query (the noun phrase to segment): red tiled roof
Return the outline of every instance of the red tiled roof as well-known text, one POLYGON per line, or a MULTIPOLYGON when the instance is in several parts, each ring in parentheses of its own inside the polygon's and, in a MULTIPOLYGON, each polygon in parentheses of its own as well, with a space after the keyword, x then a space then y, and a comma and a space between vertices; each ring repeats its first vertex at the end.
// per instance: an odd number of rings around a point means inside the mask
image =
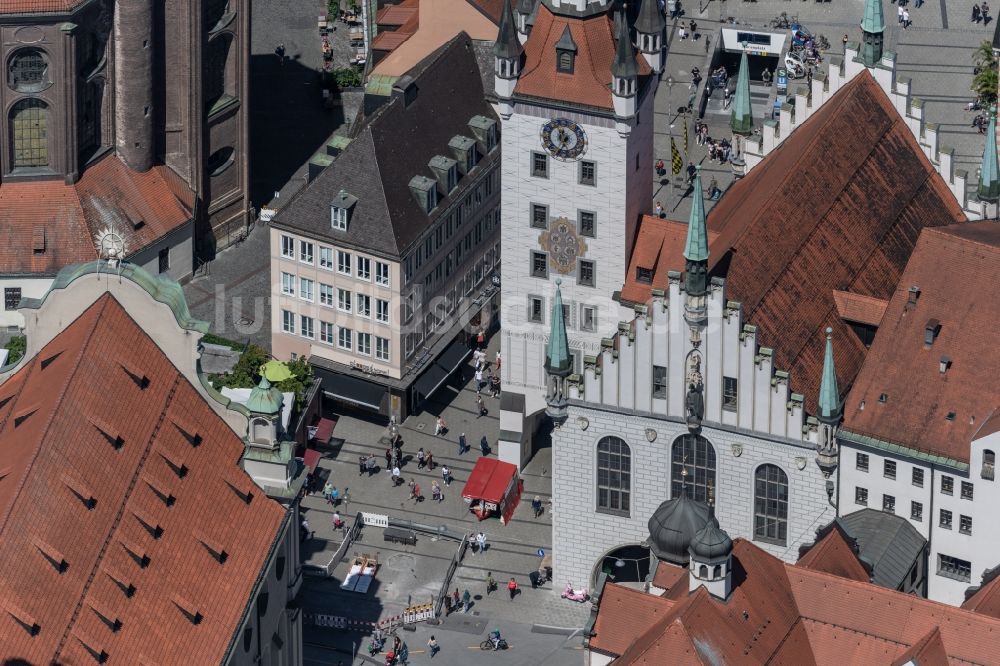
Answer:
POLYGON ((846 578, 864 582, 870 582, 871 576, 859 559, 854 547, 849 543, 839 527, 834 523, 833 527, 820 541, 815 544, 797 561, 796 566, 816 571, 821 571, 846 578))
MULTIPOLYGON (((676 594, 651 598, 662 600, 665 616, 650 628, 618 622, 619 641, 630 645, 614 663, 621 666, 636 664, 787 664, 796 666, 854 664, 887 664, 917 645, 914 653, 934 657, 939 647, 953 663, 992 663, 990 655, 1000 655, 1000 620, 873 585, 784 563, 749 542, 739 538, 734 541, 734 587, 726 602, 711 597, 703 587, 689 594, 686 586, 678 586, 676 594), (940 634, 936 639, 928 636, 936 627, 940 634)), ((596 622, 602 622, 602 615, 620 612, 615 607, 605 611, 603 603, 613 585, 608 585, 602 595, 596 622)))
MULTIPOLYGON (((641 220, 621 297, 623 301, 634 303, 646 303, 651 297, 652 289, 666 290, 668 286, 668 271, 684 271, 685 263, 683 253, 688 227, 687 223, 662 218, 652 215, 644 215, 641 220), (636 276, 639 268, 653 271, 652 283, 639 282, 636 276)), ((718 237, 718 232, 709 229, 708 236, 710 244, 718 237)))
POLYGON ((909 664, 916 664, 920 666, 949 666, 948 656, 943 645, 939 629, 935 626, 918 642, 892 662, 892 666, 905 666, 909 664))
MULTIPOLYGON (((847 84, 745 177, 734 184, 708 214, 708 228, 720 234, 710 245, 711 275, 726 277, 727 298, 742 303, 745 322, 756 324, 759 344, 774 348, 774 368, 790 371, 794 390, 805 395, 807 413, 815 412, 824 351, 824 328, 833 327, 836 370, 841 391, 847 392, 860 369, 867 350, 841 318, 833 295, 835 290, 882 300, 890 298, 922 229, 966 220, 948 187, 924 155, 901 116, 869 73, 864 71, 847 84)), ((682 271, 682 261, 667 268, 682 271)), ((666 279, 656 275, 654 285, 666 279)))
MULTIPOLYGON (((607 14, 599 14, 582 20, 554 14, 542 3, 538 9, 537 16, 525 46, 525 63, 515 89, 516 93, 533 97, 553 99, 607 109, 613 109, 610 85, 612 80, 611 66, 614 59, 616 42, 613 36, 613 25, 607 14), (555 46, 567 26, 577 47, 573 73, 557 72, 555 46)), ((636 57, 640 77, 652 72, 644 58, 636 57)))
POLYGON ((878 327, 888 304, 888 300, 837 290, 833 290, 833 297, 839 316, 846 321, 860 323, 878 327))
POLYGON ((418 13, 418 0, 406 0, 398 5, 387 5, 377 12, 376 17, 376 23, 380 26, 385 25, 396 26, 400 26, 407 22, 410 18, 418 13))
POLYGON ((995 617, 1000 619, 1000 575, 996 575, 994 578, 983 585, 970 597, 962 604, 962 608, 995 617))
POLYGON ((594 634, 590 641, 590 647, 610 655, 620 655, 629 647, 630 641, 629 637, 645 631, 661 620, 674 604, 649 593, 618 585, 606 584, 600 600, 601 607, 609 609, 604 615, 598 617, 593 629, 594 634))
POLYGON ((149 337, 110 294, 105 294, 0 387, 0 467, 10 470, 0 480, 0 597, 7 612, 0 613, 0 658, 18 658, 30 663, 93 664, 92 652, 106 651, 108 664, 173 663, 219 664, 240 625, 257 578, 285 521, 284 509, 260 492, 238 464, 244 445, 149 337), (240 494, 252 488, 249 504, 240 494), (201 615, 197 625, 184 615, 201 615), (217 558, 220 547, 226 554, 221 564, 217 558))
POLYGON ((48 13, 61 12, 66 12, 73 9, 84 2, 84 0, 0 0, 0 15, 9 14, 48 13))
POLYGON ((465 0, 495 23, 499 25, 501 15, 504 2, 510 0, 465 0))
POLYGON ((116 155, 109 155, 86 169, 75 186, 56 181, 9 183, 0 184, 0 242, 0 268, 0 274, 53 273, 70 264, 96 259, 94 237, 112 221, 125 238, 129 254, 138 252, 190 220, 192 216, 174 193, 177 188, 167 173, 166 167, 156 167, 144 173, 133 172, 116 155), (45 248, 43 252, 32 251, 32 238, 39 228, 44 230, 45 248))
POLYGON ((968 462, 971 440, 1000 402, 1000 388, 996 381, 996 351, 1000 346, 1000 299, 995 296, 1000 279, 1000 223, 987 221, 924 230, 889 303, 882 324, 846 402, 844 409, 844 429, 926 452, 968 462), (929 324, 940 327, 932 345, 925 345, 925 330, 929 324), (920 291, 915 305, 909 305, 909 287, 916 286, 920 291), (950 358, 950 367, 942 375, 940 368, 942 356, 950 358))
POLYGON ((93 237, 86 223, 84 214, 74 188, 55 181, 3 183, 0 187, 0 274, 54 274, 67 265, 97 259, 93 237), (43 252, 33 251, 33 238, 38 228, 44 229, 45 247, 43 252))
POLYGON ((681 583, 686 587, 687 585, 686 570, 682 568, 662 562, 657 565, 652 583, 656 587, 663 590, 668 593, 674 590, 675 586, 681 583))
POLYGON ((376 36, 372 42, 372 49, 382 51, 392 51, 397 48, 408 39, 412 36, 412 33, 399 31, 385 32, 381 32, 376 36))

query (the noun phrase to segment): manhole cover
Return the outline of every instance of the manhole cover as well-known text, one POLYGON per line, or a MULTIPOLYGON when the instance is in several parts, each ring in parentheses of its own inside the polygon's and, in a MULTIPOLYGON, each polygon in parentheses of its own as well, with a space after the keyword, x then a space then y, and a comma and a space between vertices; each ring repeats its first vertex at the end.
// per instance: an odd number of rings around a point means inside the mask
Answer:
POLYGON ((418 430, 422 430, 425 428, 425 424, 423 423, 418 423, 416 427, 417 427, 418 430))
POLYGON ((384 568, 394 572, 410 572, 413 570, 415 563, 415 557, 410 554, 395 554, 389 557, 384 564, 384 568))
POLYGON ((254 319, 249 317, 243 316, 237 322, 242 326, 248 326, 254 324, 254 319))

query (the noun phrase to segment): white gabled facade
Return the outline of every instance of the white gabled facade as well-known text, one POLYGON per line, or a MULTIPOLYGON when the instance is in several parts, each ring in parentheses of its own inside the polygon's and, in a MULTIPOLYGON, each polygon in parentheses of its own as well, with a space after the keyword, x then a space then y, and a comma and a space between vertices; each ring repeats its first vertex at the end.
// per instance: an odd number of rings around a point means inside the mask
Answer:
MULTIPOLYGON (((697 433, 710 444, 716 457, 712 492, 720 525, 730 536, 750 539, 782 560, 795 562, 801 545, 815 540, 816 530, 835 518, 833 478, 826 478, 816 462, 817 424, 805 416, 802 396, 793 393, 787 373, 773 367, 771 350, 757 345, 755 327, 743 322, 740 305, 726 301, 724 281, 712 280, 705 302, 707 319, 696 348, 685 320, 685 293, 680 274, 673 273, 666 293, 656 292, 649 305, 620 311, 634 318, 618 325, 616 337, 606 340, 598 354, 586 359, 584 372, 570 391, 571 405, 566 423, 553 433, 554 568, 574 583, 591 580, 606 553, 621 546, 640 544, 649 537, 647 522, 660 503, 676 495, 672 490, 673 448, 678 439, 691 433, 687 421, 687 385, 695 371, 702 376, 704 416, 697 433), (598 445, 604 437, 620 438, 629 446, 629 510, 609 511, 599 507, 598 445), (770 498, 785 507, 772 517, 784 523, 777 538, 761 535, 755 528, 757 476, 777 468, 784 477, 786 491, 770 498), (654 373, 665 372, 665 391, 654 385, 654 373)), ((696 461, 687 461, 692 480, 696 461)))

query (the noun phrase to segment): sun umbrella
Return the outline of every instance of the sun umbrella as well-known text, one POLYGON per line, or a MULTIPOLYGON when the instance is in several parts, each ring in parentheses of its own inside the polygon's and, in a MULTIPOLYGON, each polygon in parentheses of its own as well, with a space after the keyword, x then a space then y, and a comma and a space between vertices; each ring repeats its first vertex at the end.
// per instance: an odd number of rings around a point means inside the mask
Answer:
POLYGON ((262 374, 267 378, 269 382, 275 383, 283 381, 293 376, 286 363, 278 360, 271 360, 262 366, 262 374))

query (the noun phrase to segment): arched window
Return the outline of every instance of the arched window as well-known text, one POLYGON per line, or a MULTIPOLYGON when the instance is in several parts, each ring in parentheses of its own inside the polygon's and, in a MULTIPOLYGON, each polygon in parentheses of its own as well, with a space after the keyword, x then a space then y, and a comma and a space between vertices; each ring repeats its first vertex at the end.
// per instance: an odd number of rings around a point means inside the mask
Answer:
POLYGON ((777 465, 765 464, 757 469, 755 475, 754 530, 754 539, 779 545, 785 545, 787 541, 788 489, 787 475, 777 465))
POLYGON ((46 104, 39 99, 29 98, 17 102, 11 111, 9 131, 12 148, 12 162, 14 167, 44 167, 49 165, 47 138, 48 109, 46 104))
POLYGON ((25 48, 15 52, 8 62, 8 85, 15 90, 22 92, 38 92, 48 87, 50 81, 48 73, 48 59, 44 52, 35 48, 25 48))
POLYGON ((687 473, 686 482, 688 497, 706 503, 709 496, 709 487, 715 487, 716 465, 716 455, 713 447, 709 441, 700 435, 686 434, 677 438, 672 446, 671 485, 671 497, 680 497, 685 480, 682 472, 686 469, 687 473))
POLYGON ((232 77, 229 71, 229 58, 233 39, 231 35, 223 33, 212 39, 208 44, 205 73, 205 98, 206 108, 211 110, 216 104, 232 94, 230 87, 232 83, 232 77))
POLYGON ((721 577, 721 565, 715 565, 713 569, 713 578, 717 578, 721 577))
POLYGON ((601 439, 597 446, 597 511, 622 515, 628 515, 630 506, 630 481, 631 469, 630 450, 626 442, 617 437, 609 436, 601 439))
POLYGON ((708 574, 708 569, 706 565, 700 565, 699 568, 698 577, 701 578, 707 578, 708 574))

